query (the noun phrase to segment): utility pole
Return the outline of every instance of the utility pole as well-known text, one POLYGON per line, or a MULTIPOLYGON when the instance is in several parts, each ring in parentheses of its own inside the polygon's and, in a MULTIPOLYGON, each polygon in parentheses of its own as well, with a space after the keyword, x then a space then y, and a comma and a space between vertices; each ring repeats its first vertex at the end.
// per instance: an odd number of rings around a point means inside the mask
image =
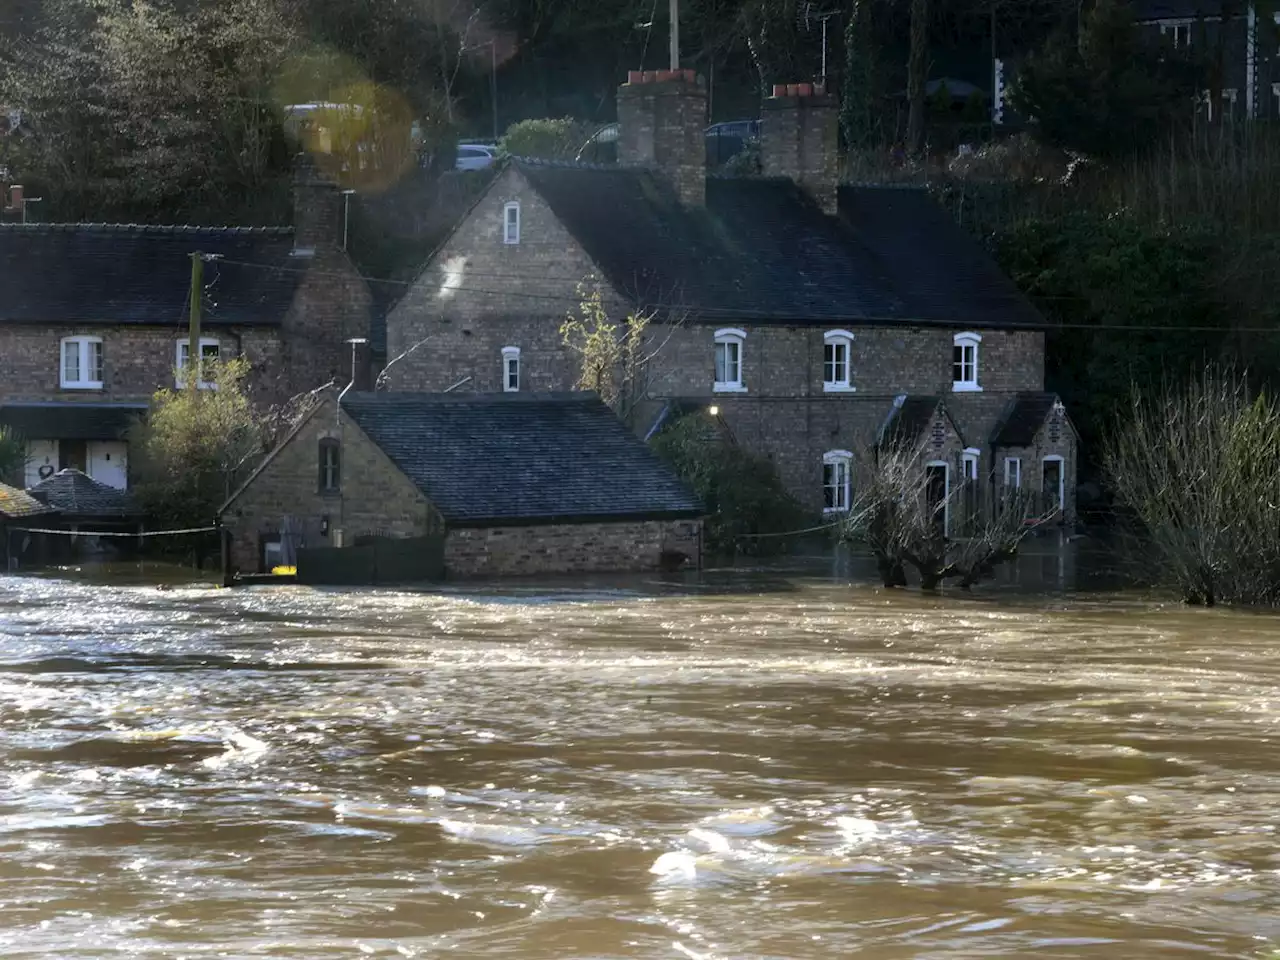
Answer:
POLYGON ((679 36, 679 0, 670 0, 670 70, 676 70, 680 69, 679 36))
POLYGON ((200 369, 201 357, 200 349, 204 253, 195 252, 190 255, 192 266, 191 271, 188 355, 186 369, 186 384, 190 389, 197 390, 201 373, 200 369))

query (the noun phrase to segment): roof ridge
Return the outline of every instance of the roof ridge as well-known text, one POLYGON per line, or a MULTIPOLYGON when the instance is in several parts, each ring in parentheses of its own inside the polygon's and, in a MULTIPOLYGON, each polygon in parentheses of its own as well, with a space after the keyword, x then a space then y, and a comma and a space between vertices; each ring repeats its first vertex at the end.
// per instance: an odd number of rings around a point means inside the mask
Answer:
POLYGON ((134 233, 164 235, 180 234, 189 235, 253 235, 272 236, 291 235, 295 229, 291 226, 221 226, 203 225, 88 222, 34 223, 2 222, 0 230, 15 232, 44 233, 63 232, 134 233))

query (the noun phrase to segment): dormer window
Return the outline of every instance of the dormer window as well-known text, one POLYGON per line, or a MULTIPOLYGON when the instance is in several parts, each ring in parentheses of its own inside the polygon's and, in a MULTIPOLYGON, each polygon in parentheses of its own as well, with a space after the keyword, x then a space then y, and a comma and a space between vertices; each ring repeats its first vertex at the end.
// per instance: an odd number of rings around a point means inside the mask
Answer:
POLYGON ((853 334, 845 330, 832 330, 824 334, 824 379, 823 384, 824 392, 852 392, 851 367, 853 334))
POLYGON ((520 348, 512 346, 502 348, 503 392, 518 392, 520 388, 520 348))
POLYGON ((743 349, 746 336, 745 331, 733 327, 715 331, 715 369, 714 392, 746 392, 742 371, 743 349))
POLYGON ((979 383, 979 346, 983 337, 975 333, 967 332, 956 334, 953 339, 953 392, 980 392, 982 388, 979 383))
POLYGON ((513 201, 505 204, 504 209, 504 243, 508 245, 516 245, 520 243, 520 202, 513 201))

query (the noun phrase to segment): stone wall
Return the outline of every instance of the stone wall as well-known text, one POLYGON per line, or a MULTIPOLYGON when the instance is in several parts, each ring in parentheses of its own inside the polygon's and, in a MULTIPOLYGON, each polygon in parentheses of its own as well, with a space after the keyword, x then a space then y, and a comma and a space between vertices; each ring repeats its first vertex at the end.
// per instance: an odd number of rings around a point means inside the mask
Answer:
POLYGON ((640 521, 453 529, 448 532, 445 549, 446 572, 450 577, 505 576, 569 573, 657 570, 664 551, 679 551, 696 563, 700 561, 701 520, 667 521, 640 521))
POLYGON ((221 519, 232 534, 233 565, 242 572, 259 572, 259 543, 261 535, 278 532, 284 516, 290 516, 292 528, 304 530, 305 546, 337 546, 339 530, 343 543, 350 545, 359 534, 376 534, 397 537, 423 536, 440 523, 425 497, 345 414, 335 421, 334 401, 324 404, 239 493, 221 519), (333 437, 341 441, 341 494, 319 493, 319 440, 333 437), (323 519, 328 517, 328 535, 320 534, 323 519))

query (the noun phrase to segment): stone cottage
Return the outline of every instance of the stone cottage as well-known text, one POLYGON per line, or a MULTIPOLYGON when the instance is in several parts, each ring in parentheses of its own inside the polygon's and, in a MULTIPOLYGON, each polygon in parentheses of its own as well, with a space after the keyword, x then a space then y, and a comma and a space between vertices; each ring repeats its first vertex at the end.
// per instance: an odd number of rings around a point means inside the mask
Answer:
POLYGON ((129 485, 129 455, 126 432, 159 387, 175 387, 189 363, 188 310, 193 253, 205 254, 201 359, 247 358, 253 368, 250 385, 255 401, 272 404, 335 379, 345 383, 350 376, 350 338, 369 338, 370 294, 342 247, 343 200, 337 186, 320 178, 310 164, 302 161, 295 184, 295 226, 278 228, 0 223, 0 359, 0 421, 28 442, 26 477, 9 479, 32 486, 62 469, 72 467, 105 484, 124 489, 129 485))
POLYGON ((242 573, 263 572, 296 561, 302 577, 307 551, 349 547, 372 540, 398 541, 442 538, 445 574, 457 577, 652 569, 700 559, 701 507, 696 498, 594 394, 580 392, 552 394, 523 391, 497 394, 353 393, 318 406, 272 454, 221 509, 221 523, 230 536, 232 565, 242 573))
POLYGON ((983 501, 991 503, 1000 484, 1054 490, 1064 518, 1073 512, 1076 439, 1071 429, 1040 430, 1061 404, 1044 390, 1045 322, 989 257, 922 190, 844 186, 838 182, 837 102, 809 83, 776 88, 764 105, 761 140, 764 176, 708 176, 705 169, 706 86, 690 70, 632 74, 618 92, 618 166, 510 161, 385 318, 388 366, 383 375, 394 390, 546 391, 571 388, 578 376, 576 358, 563 346, 559 328, 585 281, 598 288, 615 321, 636 310, 652 317, 650 344, 662 346, 652 365, 635 429, 643 435, 674 409, 715 407, 737 442, 772 459, 789 490, 814 510, 841 511, 852 502, 858 451, 870 450, 887 418, 907 400, 943 407, 956 435, 941 454, 945 487, 976 483, 983 501), (1000 438, 1001 425, 1039 413, 1046 418, 1033 432, 1045 442, 1014 447, 1000 438))

